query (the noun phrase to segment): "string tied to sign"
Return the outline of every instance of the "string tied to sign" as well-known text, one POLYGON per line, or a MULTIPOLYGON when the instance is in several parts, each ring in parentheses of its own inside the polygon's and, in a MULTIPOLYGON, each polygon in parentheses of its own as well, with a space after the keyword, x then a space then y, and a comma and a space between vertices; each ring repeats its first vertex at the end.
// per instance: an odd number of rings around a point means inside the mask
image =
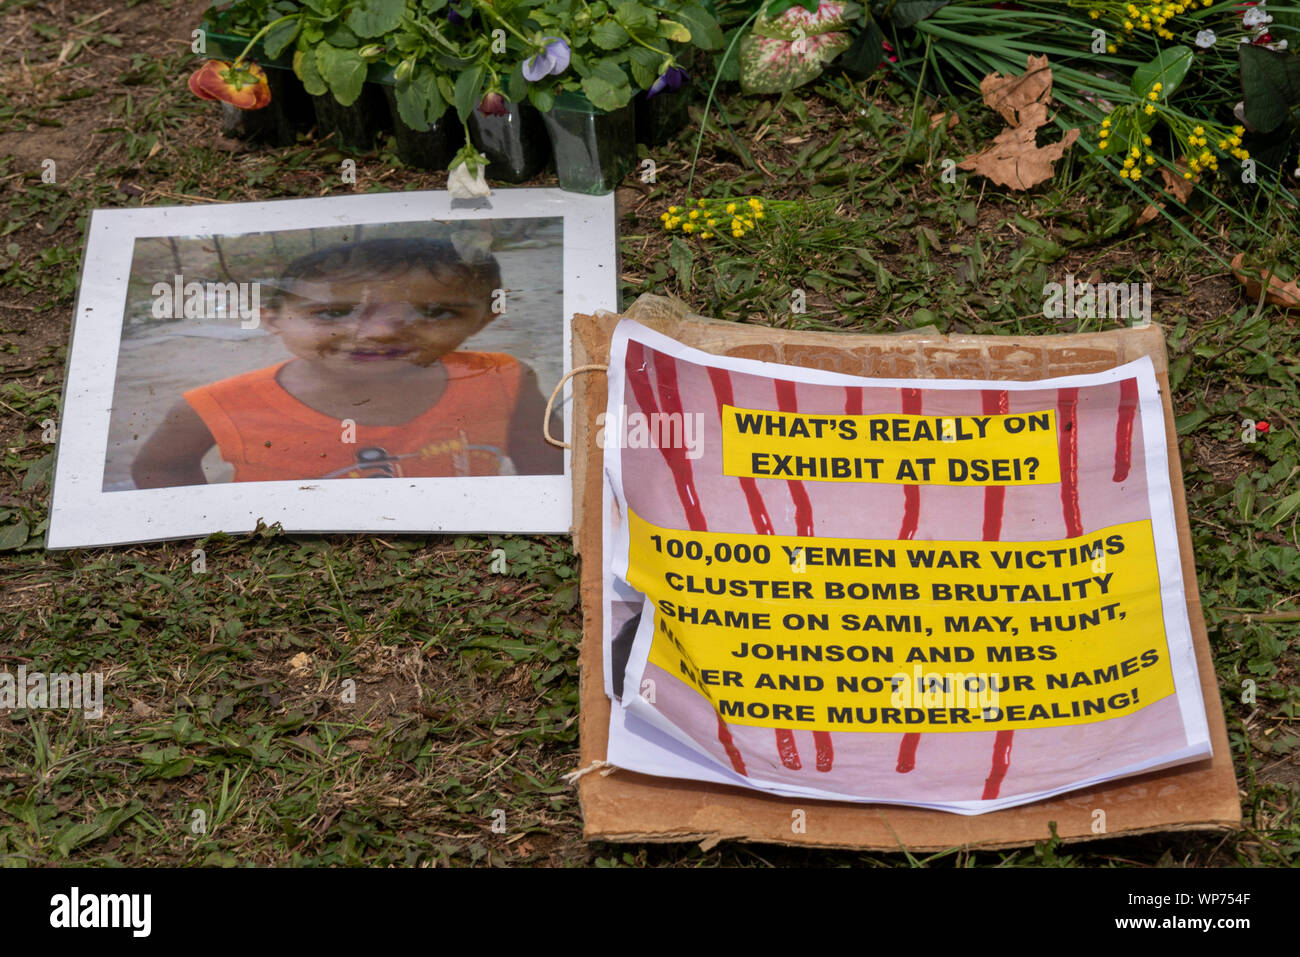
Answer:
POLYGON ((568 380, 579 373, 594 371, 607 372, 609 366, 602 364, 588 364, 572 369, 563 376, 552 391, 546 406, 543 423, 543 434, 546 441, 551 444, 566 449, 572 449, 570 444, 552 436, 549 431, 550 417, 557 397, 568 380))

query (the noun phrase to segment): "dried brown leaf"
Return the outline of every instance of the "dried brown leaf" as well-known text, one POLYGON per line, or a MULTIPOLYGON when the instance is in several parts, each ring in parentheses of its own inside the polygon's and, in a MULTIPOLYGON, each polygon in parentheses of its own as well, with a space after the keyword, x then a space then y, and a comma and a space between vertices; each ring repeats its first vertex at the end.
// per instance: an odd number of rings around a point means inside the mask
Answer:
POLYGON ((1035 145, 1036 128, 1018 127, 1005 130, 997 136, 989 148, 964 160, 957 166, 984 176, 998 184, 1014 190, 1026 190, 1054 176, 1053 165, 1075 141, 1079 133, 1078 129, 1068 130, 1059 142, 1040 147, 1035 145))
MULTIPOLYGON (((1166 196, 1170 196, 1181 203, 1186 204, 1194 189, 1195 181, 1182 178, 1182 171, 1183 167, 1180 161, 1177 170, 1173 171, 1165 167, 1160 167, 1159 173, 1165 184, 1163 192, 1166 196)), ((1163 202, 1159 206, 1148 204, 1139 215, 1134 226, 1141 226, 1155 218, 1165 206, 1163 202)))
POLYGON ((1029 55, 1026 73, 1016 76, 1005 76, 996 72, 985 76, 981 82, 980 87, 985 104, 999 113, 1011 127, 1025 125, 1025 120, 1017 116, 1032 104, 1041 104, 1045 107, 1051 100, 1052 76, 1047 56, 1029 55))
POLYGON ((958 166, 983 176, 998 184, 1014 190, 1026 190, 1054 176, 1053 165, 1075 141, 1079 134, 1078 128, 1067 131, 1059 142, 1040 147, 1036 145, 1036 130, 1047 122, 1052 82, 1051 72, 1046 56, 1029 56, 1026 74, 1008 78, 996 73, 987 75, 980 84, 985 103, 1001 114, 1010 127, 1000 133, 988 148, 965 158, 958 166))
POLYGON ((1257 302, 1263 289, 1261 278, 1267 278, 1268 288, 1264 295, 1265 302, 1287 309, 1300 309, 1300 288, 1294 280, 1288 282, 1270 272, 1264 272, 1255 267, 1246 267, 1244 263, 1244 253, 1238 253, 1231 261, 1230 265, 1234 276, 1244 285, 1248 298, 1257 302))

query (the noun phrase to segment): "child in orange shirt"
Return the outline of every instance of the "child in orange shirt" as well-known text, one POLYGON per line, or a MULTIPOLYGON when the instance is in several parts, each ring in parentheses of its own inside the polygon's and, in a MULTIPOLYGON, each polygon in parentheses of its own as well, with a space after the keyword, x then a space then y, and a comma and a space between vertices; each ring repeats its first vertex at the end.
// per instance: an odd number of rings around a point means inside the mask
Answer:
POLYGON ((562 449, 547 444, 540 433, 545 404, 532 370, 508 354, 454 351, 491 321, 490 298, 501 283, 498 263, 490 256, 467 263, 446 240, 393 239, 346 244, 314 252, 291 264, 260 317, 295 359, 188 391, 170 410, 134 460, 131 474, 139 489, 206 484, 200 461, 214 444, 234 469, 234 482, 356 477, 458 476, 509 474, 560 474, 563 470, 562 449))

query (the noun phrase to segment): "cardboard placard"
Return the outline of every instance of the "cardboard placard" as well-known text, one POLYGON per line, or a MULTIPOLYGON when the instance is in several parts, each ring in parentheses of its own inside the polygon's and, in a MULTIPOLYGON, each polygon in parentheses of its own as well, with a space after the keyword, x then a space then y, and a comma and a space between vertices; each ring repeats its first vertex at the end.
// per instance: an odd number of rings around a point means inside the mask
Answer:
MULTIPOLYGON (((700 351, 863 376, 905 378, 1026 380, 1101 371, 1149 355, 1159 378, 1170 454, 1170 470, 1188 609, 1214 753, 1213 759, 1120 780, 1036 803, 968 818, 924 809, 783 798, 721 785, 651 777, 625 771, 584 775, 579 786, 588 839, 667 841, 738 839, 813 846, 889 850, 939 850, 957 845, 988 847, 1020 846, 1050 837, 1049 820, 1063 839, 1086 839, 1159 830, 1220 829, 1239 825, 1240 806, 1197 590, 1168 386, 1163 334, 1155 326, 1094 334, 1038 337, 946 336, 920 331, 898 337, 790 332, 706 320, 690 315, 681 303, 643 295, 626 316, 700 351), (804 810, 804 829, 793 831, 791 811, 804 810)), ((605 758, 610 708, 602 686, 601 582, 604 559, 601 538, 601 481, 603 454, 595 439, 597 414, 606 408, 606 377, 596 372, 575 379, 574 454, 575 545, 583 559, 582 767, 605 758)), ((608 363, 611 334, 620 316, 574 317, 574 366, 608 363)))

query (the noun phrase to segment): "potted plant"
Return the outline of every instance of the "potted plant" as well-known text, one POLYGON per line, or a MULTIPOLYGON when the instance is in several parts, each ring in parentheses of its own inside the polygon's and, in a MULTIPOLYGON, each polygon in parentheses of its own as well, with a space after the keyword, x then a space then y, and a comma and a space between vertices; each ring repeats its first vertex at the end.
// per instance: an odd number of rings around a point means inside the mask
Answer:
POLYGON ((721 32, 706 8, 692 0, 623 0, 614 5, 603 0, 549 0, 533 9, 532 16, 550 42, 511 76, 511 84, 523 82, 554 94, 553 109, 543 114, 555 153, 557 173, 563 188, 590 193, 609 192, 635 163, 635 129, 631 102, 638 91, 670 96, 682 88, 686 75, 677 58, 686 43, 707 50, 721 46, 721 32))
MULTIPOLYGON (((711 15, 697 0, 594 0, 253 0, 237 0, 210 19, 248 39, 234 63, 232 77, 242 77, 249 51, 258 51, 267 63, 290 68, 312 100, 319 133, 333 132, 344 148, 368 150, 379 119, 391 113, 402 159, 424 167, 442 167, 451 154, 456 188, 477 192, 484 175, 518 182, 540 170, 548 157, 541 131, 550 139, 562 188, 594 193, 610 191, 635 162, 632 100, 639 90, 652 115, 681 94, 686 76, 677 59, 688 43, 707 50, 720 47, 721 33, 711 15)), ((652 130, 647 139, 661 141, 664 134, 652 130)))

